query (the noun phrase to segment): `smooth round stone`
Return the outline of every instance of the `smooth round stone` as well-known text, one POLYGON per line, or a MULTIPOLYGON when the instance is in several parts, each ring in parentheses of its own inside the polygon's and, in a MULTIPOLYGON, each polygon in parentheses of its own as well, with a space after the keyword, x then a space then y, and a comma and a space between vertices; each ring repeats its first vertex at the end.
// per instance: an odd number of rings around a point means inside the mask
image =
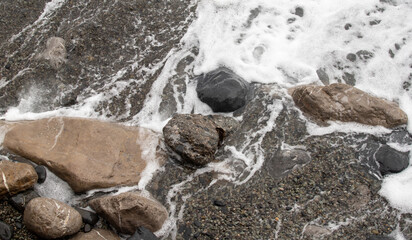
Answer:
POLYGON ((47 177, 47 171, 45 167, 41 165, 39 165, 35 167, 35 170, 38 176, 38 178, 37 183, 42 184, 40 183, 44 183, 47 177))

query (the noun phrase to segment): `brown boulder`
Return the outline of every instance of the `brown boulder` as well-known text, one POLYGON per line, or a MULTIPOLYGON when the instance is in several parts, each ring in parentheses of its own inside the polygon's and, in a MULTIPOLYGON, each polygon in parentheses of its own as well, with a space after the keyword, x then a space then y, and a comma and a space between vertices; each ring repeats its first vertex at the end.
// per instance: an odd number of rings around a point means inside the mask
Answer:
POLYGON ((159 139, 152 131, 136 127, 128 127, 116 124, 87 119, 59 117, 19 123, 8 131, 4 140, 4 146, 13 152, 31 160, 38 164, 47 166, 53 172, 68 183, 76 193, 98 188, 103 188, 122 185, 136 185, 140 179, 140 174, 145 168, 147 161, 154 161, 156 157, 156 151, 159 139))
POLYGON ((48 239, 53 239, 74 234, 78 232, 82 225, 82 219, 80 214, 73 208, 66 204, 53 199, 40 197, 32 200, 28 203, 25 209, 23 218, 25 226, 31 231, 43 238, 48 239))
POLYGON ((354 87, 344 84, 335 83, 327 86, 320 86, 308 85, 295 87, 290 90, 292 96, 295 103, 301 110, 322 121, 331 120, 337 120, 345 122, 356 122, 369 125, 381 125, 385 127, 393 127, 407 123, 407 116, 395 103, 372 96, 354 87))
POLYGON ((164 206, 156 201, 141 196, 137 193, 128 192, 118 195, 98 198, 90 201, 89 204, 97 213, 103 217, 119 231, 123 233, 133 234, 139 226, 143 226, 153 232, 159 230, 162 226, 168 215, 168 213, 164 206))
POLYGON ((2 160, 4 161, 0 161, 0 196, 7 194, 13 195, 20 192, 30 188, 34 186, 37 181, 38 177, 36 172, 32 166, 28 164, 12 162, 7 160, 2 160))
POLYGON ((104 229, 94 229, 87 233, 80 232, 70 239, 71 240, 120 240, 120 239, 116 234, 111 231, 104 229))

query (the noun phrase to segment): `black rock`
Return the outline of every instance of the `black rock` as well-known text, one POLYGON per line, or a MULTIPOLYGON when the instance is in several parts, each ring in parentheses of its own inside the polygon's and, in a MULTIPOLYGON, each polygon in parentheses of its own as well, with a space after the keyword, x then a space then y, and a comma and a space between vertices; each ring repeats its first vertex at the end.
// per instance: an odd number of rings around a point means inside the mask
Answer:
POLYGON ((393 51, 392 50, 391 48, 388 52, 390 57, 393 58, 395 57, 395 55, 393 51))
POLYGON ((367 240, 395 240, 394 238, 387 236, 375 235, 371 235, 369 236, 368 236, 367 240))
POLYGON ((379 24, 381 21, 382 20, 373 20, 375 21, 370 21, 369 23, 371 26, 379 24))
POLYGON ((222 207, 226 206, 226 203, 224 201, 220 200, 214 200, 213 203, 215 206, 222 207))
POLYGON ((36 192, 32 190, 28 190, 28 191, 23 192, 13 196, 10 199, 9 197, 9 202, 13 207, 19 211, 23 212, 25 207, 30 200, 40 197, 36 192))
POLYGON ((348 53, 346 57, 349 61, 353 62, 356 61, 357 57, 356 58, 356 54, 350 53, 349 54, 348 53))
POLYGON ((409 152, 406 152, 408 153, 398 151, 392 148, 387 145, 382 145, 379 149, 375 154, 375 158, 376 160, 379 164, 379 169, 382 175, 384 175, 392 173, 396 173, 400 172, 408 167, 409 163, 409 152))
POLYGON ((41 165, 39 165, 35 167, 35 170, 38 176, 38 181, 37 181, 39 184, 44 183, 47 177, 47 171, 45 167, 41 165))
POLYGON ((329 83, 329 77, 325 71, 324 69, 320 68, 316 70, 316 72, 318 76, 318 77, 325 86, 328 85, 329 85, 330 81, 329 83))
POLYGON ((89 224, 85 224, 84 227, 84 232, 87 233, 91 231, 92 230, 92 226, 89 224))
POLYGON ((13 228, 7 224, 1 221, 0 222, 0 239, 4 240, 8 240, 12 238, 13 234, 13 228))
POLYGON ((97 214, 93 212, 76 207, 74 208, 79 212, 82 217, 84 223, 93 226, 98 222, 99 218, 97 214))
POLYGON ((298 7, 295 9, 295 13, 294 14, 300 17, 303 17, 304 15, 304 9, 300 7, 298 7))
POLYGON ((198 84, 196 90, 199 98, 213 109, 214 112, 232 112, 244 106, 251 98, 251 89, 250 84, 237 75, 232 71, 225 67, 221 67, 206 74, 203 74, 197 77, 198 84))
POLYGON ((11 64, 9 63, 8 62, 5 66, 5 67, 8 71, 11 67, 11 64))
POLYGON ((127 240, 158 240, 158 239, 151 231, 146 228, 142 226, 141 225, 131 237, 127 238, 127 240))

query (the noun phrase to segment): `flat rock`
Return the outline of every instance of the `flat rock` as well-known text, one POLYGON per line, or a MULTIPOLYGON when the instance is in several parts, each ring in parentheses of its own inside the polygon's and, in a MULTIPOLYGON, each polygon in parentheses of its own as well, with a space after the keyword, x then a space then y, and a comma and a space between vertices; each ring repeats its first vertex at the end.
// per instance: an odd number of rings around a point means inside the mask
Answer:
POLYGON ((35 198, 28 203, 24 212, 24 223, 29 230, 41 237, 47 239, 53 239, 74 234, 80 230, 82 225, 82 219, 80 214, 73 208, 66 204, 53 199, 40 197, 42 198, 35 198))
POLYGON ((133 234, 139 226, 143 226, 153 232, 159 230, 168 216, 168 213, 164 206, 156 201, 141 196, 137 193, 128 192, 113 196, 103 197, 91 200, 89 204, 94 210, 116 228, 120 232, 128 234, 133 234))
POLYGON ((232 112, 244 106, 250 99, 251 88, 249 83, 236 74, 231 70, 225 67, 221 67, 206 74, 201 75, 196 78, 198 82, 196 89, 199 99, 207 104, 212 108, 214 112, 232 112))
POLYGON ((209 117, 198 114, 175 114, 171 120, 166 125, 163 129, 163 134, 167 145, 182 158, 183 161, 197 165, 204 165, 214 160, 214 156, 223 137, 219 136, 219 131, 214 122, 209 117))
POLYGON ((327 86, 304 85, 293 88, 290 91, 295 103, 301 110, 317 119, 322 121, 331 120, 337 120, 345 122, 356 122, 369 125, 381 125, 390 128, 407 123, 408 119, 406 114, 395 103, 372 96, 354 87, 344 84, 335 83, 327 86))
POLYGON ((109 230, 103 229, 92 229, 90 232, 86 233, 84 233, 80 232, 71 238, 69 239, 72 240, 120 240, 120 238, 113 232, 109 230))
POLYGON ((154 161, 157 156, 158 137, 151 131, 143 128, 122 126, 117 124, 87 119, 58 117, 58 118, 43 119, 35 121, 21 122, 8 131, 4 140, 4 146, 9 150, 33 161, 38 164, 45 165, 50 170, 70 185, 75 192, 82 192, 97 188, 104 188, 122 185, 134 185, 139 182, 141 173, 145 168, 147 161, 154 161))
POLYGON ((30 188, 34 186, 38 179, 37 174, 33 167, 30 164, 12 162, 7 160, 2 160, 4 161, 0 161, 0 171, 1 175, 0 182, 0 196, 7 194, 13 195, 20 192, 30 188))

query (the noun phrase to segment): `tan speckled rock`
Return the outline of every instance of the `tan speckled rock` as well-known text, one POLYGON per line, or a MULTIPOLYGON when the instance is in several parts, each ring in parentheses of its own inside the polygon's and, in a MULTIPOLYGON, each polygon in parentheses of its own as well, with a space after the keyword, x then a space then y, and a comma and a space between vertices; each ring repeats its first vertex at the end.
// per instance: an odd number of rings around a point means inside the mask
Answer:
POLYGON ((92 229, 90 232, 86 233, 80 232, 70 239, 71 240, 120 240, 120 239, 116 234, 111 231, 104 229, 92 229))
POLYGON ((295 103, 301 110, 322 121, 331 120, 337 120, 345 122, 356 122, 369 125, 380 125, 391 128, 399 125, 406 124, 408 120, 407 116, 395 103, 369 95, 369 94, 349 85, 336 83, 326 86, 322 86, 308 85, 300 86, 290 89, 291 94, 295 103))
POLYGON ((24 223, 28 230, 45 239, 53 239, 74 234, 78 232, 82 225, 82 219, 80 214, 73 208, 66 204, 53 199, 40 197, 42 198, 36 198, 30 201, 27 205, 24 212, 24 223))
POLYGON ((97 213, 103 217, 119 231, 123 233, 133 234, 139 226, 143 226, 153 232, 154 232, 160 229, 167 218, 168 213, 164 206, 157 202, 141 196, 137 193, 128 192, 118 195, 98 198, 90 201, 89 204, 97 213))
POLYGON ((7 160, 2 160, 4 161, 0 161, 0 196, 7 194, 13 195, 20 192, 30 188, 37 182, 38 176, 34 168, 30 164, 12 162, 7 160))
POLYGON ((159 141, 158 136, 149 130, 136 127, 128 127, 117 124, 87 119, 58 117, 33 121, 19 122, 5 134, 4 145, 7 149, 38 164, 43 165, 69 184, 75 192, 82 192, 97 188, 104 188, 122 185, 135 185, 139 182, 141 172, 145 169, 147 161, 158 161, 157 148, 159 141))

